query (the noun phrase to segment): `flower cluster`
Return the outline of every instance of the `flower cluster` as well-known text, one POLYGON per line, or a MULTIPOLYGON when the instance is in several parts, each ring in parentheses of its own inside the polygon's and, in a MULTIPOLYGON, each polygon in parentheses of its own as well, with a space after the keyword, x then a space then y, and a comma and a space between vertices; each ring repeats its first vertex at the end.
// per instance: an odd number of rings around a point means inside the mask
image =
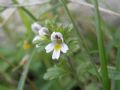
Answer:
MULTIPOLYGON (((58 32, 55 32, 55 31, 50 34, 48 29, 45 27, 43 27, 37 23, 33 23, 32 25, 32 29, 33 31, 36 35, 33 40, 33 44, 34 43, 42 41, 45 41, 43 40, 47 37, 45 36, 51 36, 47 38, 51 39, 51 43, 49 43, 49 44, 45 46, 46 53, 49 53, 53 51, 52 58, 53 59, 59 59, 61 51, 62 53, 66 53, 67 52, 69 48, 68 48, 67 44, 64 43, 64 41, 62 33, 58 32)), ((37 47, 38 47, 37 43, 36 46, 37 47)))
POLYGON ((36 35, 33 40, 33 43, 35 43, 39 41, 44 40, 45 37, 48 33, 48 29, 45 27, 43 27, 37 23, 33 23, 31 27, 33 32, 36 34, 36 35))

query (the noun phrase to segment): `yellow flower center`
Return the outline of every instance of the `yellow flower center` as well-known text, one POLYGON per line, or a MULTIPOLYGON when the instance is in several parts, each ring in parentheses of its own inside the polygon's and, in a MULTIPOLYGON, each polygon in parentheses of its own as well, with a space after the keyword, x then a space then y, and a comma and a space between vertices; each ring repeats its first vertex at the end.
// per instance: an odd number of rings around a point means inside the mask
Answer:
POLYGON ((56 44, 54 47, 55 50, 58 51, 61 49, 61 44, 56 44))
POLYGON ((23 47, 25 50, 30 48, 31 46, 29 42, 25 41, 23 45, 23 47))

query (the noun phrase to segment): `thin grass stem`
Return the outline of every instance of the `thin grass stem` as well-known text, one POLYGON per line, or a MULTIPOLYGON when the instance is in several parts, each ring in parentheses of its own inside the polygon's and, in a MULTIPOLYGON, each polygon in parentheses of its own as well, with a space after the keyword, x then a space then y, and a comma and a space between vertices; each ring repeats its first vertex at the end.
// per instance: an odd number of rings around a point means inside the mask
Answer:
POLYGON ((98 2, 97 0, 93 0, 93 1, 95 8, 95 12, 96 26, 97 39, 98 45, 99 55, 100 57, 101 69, 102 81, 104 90, 110 90, 109 81, 108 74, 107 65, 107 61, 106 54, 103 41, 103 34, 101 28, 101 24, 100 15, 98 7, 99 7, 98 2))
MULTIPOLYGON (((64 0, 60 0, 62 3, 65 9, 67 14, 71 21, 75 29, 77 36, 78 34, 79 39, 79 43, 83 45, 81 47, 85 52, 90 58, 89 54, 89 50, 87 45, 84 39, 82 34, 80 33, 79 29, 74 20, 71 14, 66 5, 66 2, 64 0)), ((98 71, 96 66, 94 62, 90 59, 90 62, 91 64, 94 68, 96 72, 97 76, 98 79, 101 80, 101 78, 98 71)))
POLYGON ((24 86, 27 75, 29 68, 31 62, 35 53, 35 49, 32 53, 30 58, 28 62, 24 67, 24 69, 18 84, 17 90, 23 90, 24 88, 24 86))
MULTIPOLYGON (((34 17, 32 13, 25 8, 23 7, 19 7, 28 14, 34 21, 38 21, 38 20, 35 16, 34 17)), ((19 3, 15 0, 12 0, 14 4, 18 4, 19 3)))

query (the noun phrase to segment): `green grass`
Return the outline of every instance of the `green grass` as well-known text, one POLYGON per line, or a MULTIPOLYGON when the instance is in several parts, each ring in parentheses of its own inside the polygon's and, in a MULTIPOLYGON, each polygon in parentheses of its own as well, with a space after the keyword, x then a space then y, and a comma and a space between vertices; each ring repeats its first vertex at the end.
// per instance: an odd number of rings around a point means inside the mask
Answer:
POLYGON ((107 63, 106 53, 105 50, 104 43, 103 39, 104 41, 103 37, 103 33, 101 28, 101 24, 100 15, 98 7, 99 7, 98 2, 97 0, 93 0, 95 8, 95 10, 96 14, 95 12, 96 20, 96 29, 97 37, 98 45, 99 53, 101 68, 101 73, 103 86, 104 90, 110 90, 109 80, 108 76, 107 63))

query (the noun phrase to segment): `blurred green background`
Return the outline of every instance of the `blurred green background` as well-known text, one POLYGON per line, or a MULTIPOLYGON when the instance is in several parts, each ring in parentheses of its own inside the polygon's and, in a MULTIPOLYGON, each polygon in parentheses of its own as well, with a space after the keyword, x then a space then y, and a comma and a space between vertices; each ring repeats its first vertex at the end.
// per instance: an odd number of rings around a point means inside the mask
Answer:
MULTIPOLYGON (((93 64, 92 65, 90 59, 93 61, 99 72, 100 68, 100 64, 99 60, 96 34, 95 25, 96 25, 94 15, 94 10, 93 5, 90 0, 65 0, 68 7, 72 15, 74 20, 78 27, 80 32, 83 36, 89 50, 89 52, 84 51, 84 47, 79 46, 78 41, 79 38, 77 37, 73 27, 71 33, 70 31, 71 37, 65 42, 69 42, 70 50, 67 57, 63 54, 58 62, 51 59, 51 54, 46 54, 43 47, 36 49, 34 44, 32 44, 32 40, 34 36, 34 34, 31 29, 31 24, 35 22, 39 22, 44 26, 47 21, 54 27, 60 24, 67 27, 71 27, 71 23, 63 7, 63 6, 59 0, 4 0, 0 0, 0 90, 16 90, 19 88, 19 84, 21 80, 25 80, 24 90, 103 90, 102 85, 98 78, 98 74, 97 74, 93 64), (26 79, 21 79, 25 77, 23 74, 28 72, 26 79), (70 58, 70 62, 66 61, 70 58), (30 63, 29 65, 29 61, 31 61, 30 63)), ((120 80, 120 72, 115 71, 116 60, 116 56, 118 49, 120 45, 120 11, 119 0, 99 0, 100 9, 102 26, 102 30, 104 35, 104 43, 109 66, 108 65, 109 71, 109 76, 111 79, 111 90, 114 90, 114 80, 120 80)))

